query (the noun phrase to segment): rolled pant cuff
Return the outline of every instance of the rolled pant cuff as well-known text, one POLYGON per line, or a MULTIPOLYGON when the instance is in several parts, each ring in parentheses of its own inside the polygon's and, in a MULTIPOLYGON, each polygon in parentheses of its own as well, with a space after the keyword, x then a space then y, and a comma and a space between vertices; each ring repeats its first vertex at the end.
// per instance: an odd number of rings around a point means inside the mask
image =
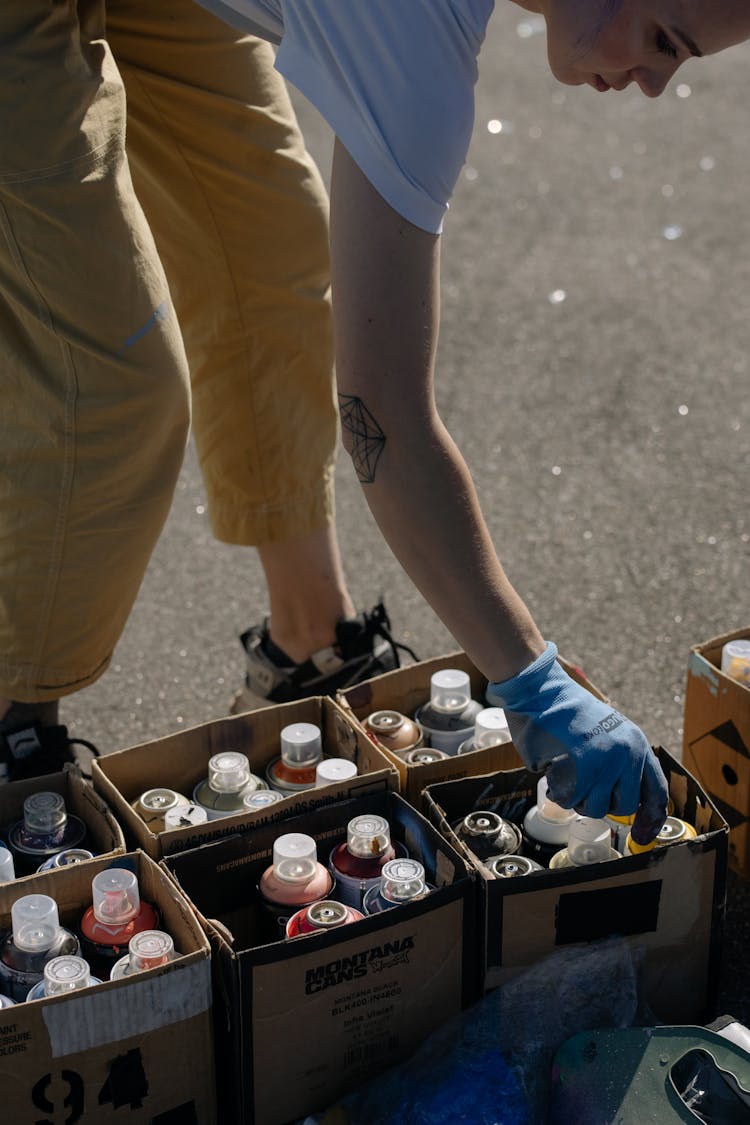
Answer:
POLYGON ((107 669, 112 659, 112 652, 107 655, 87 671, 55 668, 32 668, 0 663, 0 697, 20 703, 35 703, 50 702, 79 691, 97 681, 107 669))
POLYGON ((257 547, 269 543, 296 538, 330 525, 334 519, 334 500, 332 488, 322 488, 277 506, 269 506, 251 511, 232 504, 213 504, 210 508, 210 517, 213 534, 219 541, 233 545, 257 547))

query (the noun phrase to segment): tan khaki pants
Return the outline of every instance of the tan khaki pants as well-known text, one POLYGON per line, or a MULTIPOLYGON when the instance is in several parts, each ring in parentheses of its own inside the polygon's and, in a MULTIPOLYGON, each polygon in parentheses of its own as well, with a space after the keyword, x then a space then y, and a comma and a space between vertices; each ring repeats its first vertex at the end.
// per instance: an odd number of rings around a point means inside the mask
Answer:
POLYGON ((333 393, 325 190, 302 142, 283 82, 273 70, 270 46, 239 35, 189 0, 16 0, 0 6, 0 603, 0 696, 30 702, 56 698, 90 683, 105 669, 132 605, 169 506, 183 456, 192 397, 194 434, 206 484, 213 530, 224 541, 252 545, 282 539, 324 526, 332 517, 336 413, 333 393))

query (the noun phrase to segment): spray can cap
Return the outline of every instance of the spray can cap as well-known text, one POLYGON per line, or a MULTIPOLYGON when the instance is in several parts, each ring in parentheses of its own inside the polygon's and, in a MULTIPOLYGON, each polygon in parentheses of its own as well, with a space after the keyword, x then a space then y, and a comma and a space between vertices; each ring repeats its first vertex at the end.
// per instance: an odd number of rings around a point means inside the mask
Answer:
POLYGON ((31 894, 17 899, 11 907, 13 942, 16 947, 29 953, 41 953, 53 947, 59 935, 59 917, 57 904, 50 896, 39 894, 31 894))
POLYGON ((728 642, 722 647, 721 664, 721 670, 731 678, 750 686, 750 639, 737 639, 728 642))
POLYGON ((482 710, 476 715, 473 741, 475 750, 502 744, 511 740, 511 736, 504 710, 498 707, 490 707, 482 710))
POLYGON ((467 673, 456 669, 444 669, 431 674, 431 705, 439 711, 447 713, 460 713, 466 708, 471 699, 470 679, 467 673))
POLYGON ((322 749, 321 730, 317 725, 305 722, 299 722, 285 726, 280 733, 281 757, 284 764, 293 768, 312 767, 322 758, 322 749))
POLYGON ((9 882, 15 879, 15 873, 13 857, 11 852, 5 847, 0 844, 0 884, 9 882))
POLYGON ((185 800, 176 792, 168 788, 154 788, 144 792, 139 799, 139 803, 143 809, 150 812, 163 813, 180 806, 185 800))
POLYGON ((548 784, 546 776, 542 775, 537 784, 537 811, 539 816, 548 821, 564 824, 573 822, 577 815, 573 809, 565 809, 551 800, 548 794, 548 784))
POLYGON ((195 826, 206 823, 208 818, 207 812, 202 806, 195 804, 185 805, 181 804, 167 810, 164 815, 164 825, 166 830, 190 826, 195 826))
POLYGON ((399 858, 386 862, 383 866, 381 873, 381 880, 380 893, 386 900, 398 903, 403 903, 422 896, 426 890, 424 866, 418 861, 408 858, 399 858))
POLYGON ((92 879, 92 893, 94 917, 104 925, 121 926, 136 916, 140 909, 140 899, 138 883, 135 874, 127 869, 114 867, 100 872, 92 879))
POLYGON ((146 930, 132 936, 128 946, 128 966, 129 972, 143 971, 163 965, 174 959, 174 943, 172 937, 165 932, 158 930, 146 930))
POLYGON ((354 762, 341 758, 328 758, 320 761, 316 768, 316 787, 324 786, 332 783, 348 781, 357 775, 357 768, 354 762))
POLYGON ((390 847, 391 841, 389 824, 384 817, 371 814, 362 814, 349 821, 347 827, 347 848, 352 855, 364 858, 377 858, 385 854, 390 847))
POLYGON ((44 994, 48 997, 86 988, 91 982, 89 965, 82 957, 73 955, 64 955, 52 959, 45 964, 43 969, 44 981, 44 994))
POLYGON ((28 832, 39 835, 59 832, 64 829, 67 821, 67 816, 64 799, 61 794, 50 792, 37 792, 27 797, 24 801, 23 807, 25 828, 28 832))
POLYGON ((208 765, 208 780, 209 788, 216 792, 223 793, 238 793, 250 783, 251 777, 248 758, 240 752, 226 751, 210 757, 208 765))
POLYGON ((311 836, 301 833, 289 833, 278 836, 273 845, 273 865, 274 873, 282 882, 304 884, 313 877, 317 869, 317 849, 315 841, 311 836))
POLYGON ((267 807, 284 799, 284 794, 280 792, 268 789, 262 790, 259 789, 243 795, 243 808, 248 811, 253 811, 267 807))
POLYGON ((383 735, 388 736, 401 728, 407 721, 405 716, 397 711, 386 709, 382 709, 370 714, 366 720, 366 725, 378 735, 383 735))
POLYGON ((611 850, 611 830, 609 824, 605 820, 576 815, 570 826, 568 846, 568 856, 575 865, 583 865, 596 862, 604 861, 610 858, 611 850))

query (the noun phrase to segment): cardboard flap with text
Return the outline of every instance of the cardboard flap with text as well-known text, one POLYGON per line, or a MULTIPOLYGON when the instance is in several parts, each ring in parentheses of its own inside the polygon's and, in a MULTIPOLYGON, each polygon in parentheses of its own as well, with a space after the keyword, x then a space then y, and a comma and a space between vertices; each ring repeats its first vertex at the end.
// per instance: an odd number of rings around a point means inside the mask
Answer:
POLYGON ((387 793, 327 806, 310 814, 207 845, 162 861, 200 912, 234 993, 225 1016, 232 1029, 225 1046, 235 1068, 233 1111, 241 1122, 278 1125, 325 1107, 344 1092, 414 1049, 435 1026, 451 1017, 478 996, 476 880, 463 859, 429 823, 396 794, 387 793), (271 861, 273 842, 279 831, 303 831, 317 839, 319 860, 325 863, 332 848, 344 839, 348 820, 362 813, 376 813, 388 819, 392 833, 425 868, 427 880, 438 888, 423 899, 322 934, 282 941, 254 891, 261 874, 271 861))

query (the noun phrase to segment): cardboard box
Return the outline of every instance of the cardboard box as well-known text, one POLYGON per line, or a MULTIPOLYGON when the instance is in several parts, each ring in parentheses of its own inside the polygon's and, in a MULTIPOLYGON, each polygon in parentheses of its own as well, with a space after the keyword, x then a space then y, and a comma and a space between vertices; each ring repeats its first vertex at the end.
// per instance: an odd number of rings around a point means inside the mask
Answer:
MULTIPOLYGON (((668 779, 675 815, 696 826, 699 837, 647 853, 583 867, 546 871, 512 879, 496 879, 478 862, 485 916, 482 957, 486 989, 497 987, 561 948, 611 937, 625 938, 638 970, 639 996, 648 1004, 656 1022, 679 1023, 702 1022, 712 1007, 716 991, 725 896, 728 827, 695 780, 666 750, 655 750, 668 779)), ((450 826, 474 808, 491 809, 519 823, 536 798, 537 775, 520 768, 484 778, 471 778, 431 786, 424 795, 428 817, 465 856, 471 857, 450 826)))
POLYGON ((327 697, 316 697, 220 719, 103 757, 93 762, 92 776, 95 787, 110 804, 124 828, 127 839, 156 860, 253 826, 268 825, 333 802, 367 793, 398 790, 398 775, 389 759, 352 723, 335 701, 327 697), (280 732, 288 723, 311 722, 321 727, 324 754, 355 761, 359 774, 350 781, 295 793, 267 809, 232 815, 200 825, 154 834, 129 805, 149 788, 166 786, 191 798, 195 785, 207 776, 209 757, 229 749, 247 754, 252 771, 263 778, 267 764, 280 753, 280 732))
POLYGON ((261 873, 270 863, 278 827, 269 825, 161 861, 194 904, 211 939, 218 983, 214 993, 226 1006, 216 1025, 225 1028, 217 1046, 217 1060, 227 1068, 219 1073, 219 1089, 228 1096, 220 1120, 238 1125, 280 1125, 324 1108, 371 1075, 408 1056, 433 1029, 478 997, 475 877, 460 856, 429 823, 396 794, 386 793, 330 805, 283 823, 282 831, 303 831, 317 838, 319 860, 326 862, 331 849, 344 838, 348 821, 358 813, 375 813, 387 817, 393 837, 405 843, 412 857, 423 861, 429 881, 439 888, 423 899, 320 935, 258 945, 259 936, 266 932, 255 889, 261 873))
MULTIPOLYGON (((368 715, 380 709, 392 709, 412 718, 417 708, 430 699, 430 678, 435 671, 449 668, 465 671, 470 677, 473 699, 484 701, 488 681, 463 652, 456 651, 443 656, 412 664, 370 679, 338 693, 337 698, 359 728, 368 715)), ((512 742, 452 757, 430 764, 408 764, 381 745, 382 751, 399 772, 400 791, 417 809, 421 809, 423 788, 440 782, 486 774, 523 765, 512 742)), ((605 698, 580 670, 560 657, 560 663, 570 675, 600 699, 605 698)))
POLYGON ((212 1125, 216 1122, 211 1006, 210 948, 186 899, 163 871, 140 852, 64 868, 0 886, 0 930, 9 929, 11 903, 28 893, 50 894, 57 901, 62 924, 74 930, 91 899, 91 877, 109 866, 128 866, 137 873, 143 898, 158 904, 165 929, 172 934, 179 957, 169 965, 114 982, 107 982, 73 995, 53 997, 0 1010, 0 1087, 2 1091, 2 1120, 9 1125, 48 1125, 65 1122, 89 1125, 212 1125))
POLYGON ((62 771, 22 781, 13 782, 0 785, 0 838, 7 843, 8 829, 23 818, 23 804, 26 797, 34 793, 47 791, 61 794, 64 798, 67 812, 75 815, 83 821, 87 829, 87 837, 82 846, 99 856, 125 852, 125 843, 122 830, 107 804, 83 778, 79 770, 73 765, 66 765, 62 771))
POLYGON ((729 825, 729 866, 745 878, 750 878, 750 688, 730 678, 720 670, 722 648, 728 640, 750 639, 750 627, 715 638, 693 647, 689 657, 686 688, 683 745, 683 762, 699 781, 729 825))

